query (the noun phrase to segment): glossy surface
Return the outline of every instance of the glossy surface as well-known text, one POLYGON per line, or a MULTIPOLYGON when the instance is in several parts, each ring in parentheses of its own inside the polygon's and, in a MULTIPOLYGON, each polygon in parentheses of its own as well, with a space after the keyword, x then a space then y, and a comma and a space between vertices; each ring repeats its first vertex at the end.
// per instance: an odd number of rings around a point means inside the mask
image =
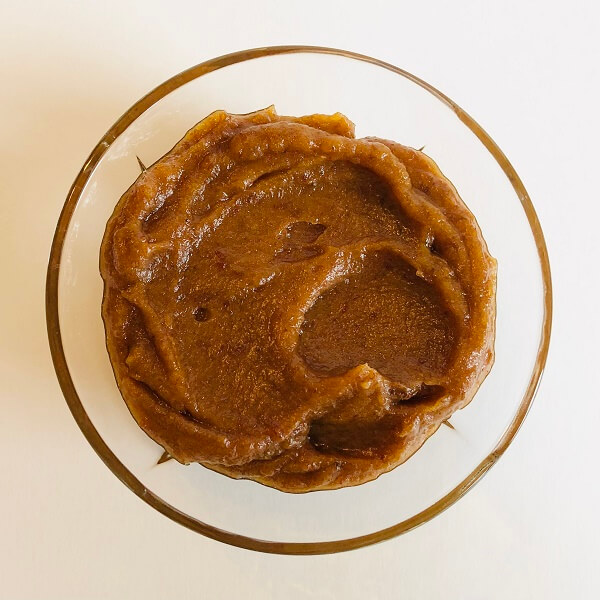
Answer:
POLYGON ((280 118, 272 108, 239 117, 218 111, 190 130, 174 149, 143 174, 122 198, 108 225, 103 244, 101 268, 106 283, 103 311, 110 354, 121 392, 139 425, 181 463, 196 462, 236 478, 250 478, 282 490, 298 492, 355 485, 372 479, 408 459, 451 413, 469 402, 493 363, 495 304, 495 261, 490 257, 476 221, 434 163, 421 152, 379 138, 354 139, 354 125, 342 115, 280 118))

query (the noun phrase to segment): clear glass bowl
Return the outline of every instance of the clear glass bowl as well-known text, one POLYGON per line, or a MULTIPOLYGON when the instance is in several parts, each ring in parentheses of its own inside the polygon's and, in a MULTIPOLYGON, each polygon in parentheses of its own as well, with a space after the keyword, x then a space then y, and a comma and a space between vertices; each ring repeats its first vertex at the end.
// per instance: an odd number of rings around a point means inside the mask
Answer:
POLYGON ((128 110, 104 136, 84 164, 68 196, 57 226, 50 258, 47 285, 47 316, 50 344, 58 378, 71 411, 91 445, 117 477, 146 502, 175 521, 212 538, 249 549, 290 554, 313 554, 348 550, 390 538, 427 521, 455 502, 482 477, 509 445, 525 417, 537 387, 547 355, 551 320, 551 289, 549 265, 542 232, 533 207, 519 177, 493 140, 456 104, 427 83, 398 68, 366 56, 327 48, 289 46, 249 50, 206 61, 163 83, 128 110), (471 404, 451 418, 453 428, 441 427, 409 461, 375 481, 353 488, 297 495, 286 494, 249 481, 235 481, 196 464, 185 467, 173 461, 157 464, 163 450, 142 432, 129 413, 115 382, 106 350, 100 308, 103 287, 98 268, 99 250, 106 222, 120 196, 139 175, 138 159, 149 165, 166 153, 193 125, 215 109, 246 113, 273 104, 280 114, 298 115, 341 111, 356 123, 357 137, 375 135, 425 150, 453 183, 478 220, 493 255, 498 261, 496 364, 471 404))

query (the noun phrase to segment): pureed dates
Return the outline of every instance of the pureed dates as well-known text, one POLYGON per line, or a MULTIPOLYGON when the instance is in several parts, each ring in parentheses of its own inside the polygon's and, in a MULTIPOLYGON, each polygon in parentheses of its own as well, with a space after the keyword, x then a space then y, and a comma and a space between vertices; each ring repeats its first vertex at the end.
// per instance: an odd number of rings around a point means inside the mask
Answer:
POLYGON ((408 459, 451 413, 468 404, 492 366, 495 325, 495 260, 490 257, 476 220, 431 159, 418 151, 387 140, 372 138, 354 139, 354 126, 343 114, 283 117, 270 108, 244 116, 217 111, 196 125, 169 153, 141 174, 119 202, 107 226, 101 249, 101 273, 105 283, 102 310, 111 361, 122 396, 140 427, 181 463, 197 462, 234 478, 249 478, 284 491, 299 492, 356 485, 373 479, 408 459))

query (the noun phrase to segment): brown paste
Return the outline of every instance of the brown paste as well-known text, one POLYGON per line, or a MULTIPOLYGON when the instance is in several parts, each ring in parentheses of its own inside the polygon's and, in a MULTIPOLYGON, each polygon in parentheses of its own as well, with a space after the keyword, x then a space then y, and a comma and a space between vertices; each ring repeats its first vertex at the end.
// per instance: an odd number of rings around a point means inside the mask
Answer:
POLYGON ((474 218, 432 160, 420 152, 393 142, 374 138, 354 139, 354 126, 343 114, 282 118, 271 108, 244 116, 215 111, 186 134, 170 152, 142 174, 120 200, 107 226, 101 250, 101 273, 105 283, 102 309, 110 357, 121 392, 138 425, 180 463, 197 462, 234 478, 249 478, 284 491, 299 492, 361 484, 402 463, 456 410, 468 404, 493 363, 496 267, 474 218))

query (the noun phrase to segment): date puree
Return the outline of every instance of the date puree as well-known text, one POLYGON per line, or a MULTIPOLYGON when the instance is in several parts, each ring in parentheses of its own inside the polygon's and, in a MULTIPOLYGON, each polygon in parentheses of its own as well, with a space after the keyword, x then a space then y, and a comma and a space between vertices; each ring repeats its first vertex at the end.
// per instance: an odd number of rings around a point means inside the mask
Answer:
POLYGON ((169 153, 143 172, 119 202, 107 226, 101 249, 101 273, 105 283, 102 310, 109 353, 120 391, 138 425, 180 463, 195 462, 235 478, 248 478, 290 493, 337 488, 366 482, 406 461, 453 412, 469 403, 493 363, 496 261, 489 254, 475 219, 433 161, 421 152, 386 139, 354 137, 354 126, 343 114, 283 117, 270 108, 246 115, 215 112, 196 125, 169 153))

